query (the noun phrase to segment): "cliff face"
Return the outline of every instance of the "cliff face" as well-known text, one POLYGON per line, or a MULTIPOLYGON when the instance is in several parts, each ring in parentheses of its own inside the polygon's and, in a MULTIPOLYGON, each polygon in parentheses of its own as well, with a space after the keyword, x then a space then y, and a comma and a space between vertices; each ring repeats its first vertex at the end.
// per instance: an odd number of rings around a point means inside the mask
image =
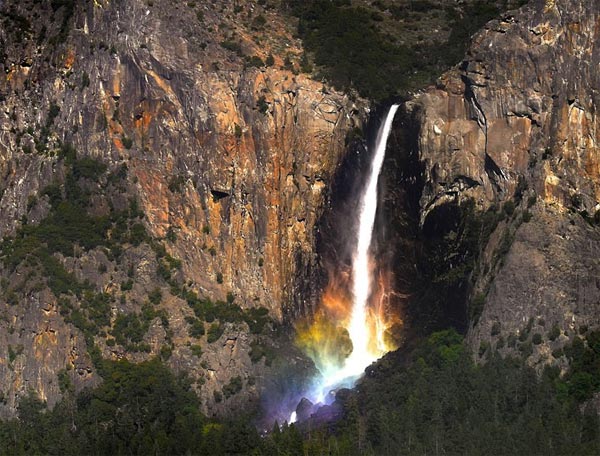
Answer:
POLYGON ((500 20, 492 21, 477 35, 464 61, 455 69, 441 77, 436 86, 415 97, 406 107, 416 119, 419 161, 424 165, 423 177, 424 185, 420 200, 420 221, 423 226, 438 208, 472 199, 479 211, 498 214, 491 234, 484 244, 473 272, 470 307, 472 318, 468 338, 476 353, 483 354, 491 346, 505 353, 519 348, 534 362, 564 362, 560 352, 554 351, 573 336, 599 324, 598 316, 600 231, 597 226, 600 195, 598 132, 600 128, 597 112, 600 105, 600 75, 597 70, 600 60, 600 9, 596 3, 567 0, 533 1, 519 10, 506 13, 500 20), (549 335, 557 326, 561 335, 549 335))
MULTIPOLYGON (((265 306, 276 321, 312 305, 296 291, 298 280, 315 265, 313 228, 319 216, 330 179, 345 150, 346 131, 360 124, 364 108, 297 71, 303 50, 278 12, 250 2, 95 1, 1 2, 0 9, 4 26, 0 31, 0 189, 0 237, 14 236, 23 224, 36 225, 52 210, 50 198, 41 191, 55 181, 64 186, 65 161, 56 151, 70 143, 79 157, 90 157, 104 163, 113 177, 122 169, 121 192, 113 188, 109 177, 99 177, 99 184, 83 183, 92 192, 90 211, 98 216, 126 206, 134 196, 141 211, 140 221, 150 237, 166 248, 157 258, 146 244, 124 246, 126 262, 115 262, 98 248, 55 257, 81 281, 88 280, 95 291, 112 295, 110 322, 93 337, 105 357, 139 359, 158 354, 166 342, 173 351, 170 365, 192 372, 207 408, 220 409, 212 394, 238 375, 256 398, 265 366, 250 362, 250 345, 257 342, 244 325, 224 323, 218 342, 188 336, 191 311, 185 300, 185 289, 212 299, 232 300, 243 308, 265 306), (154 317, 144 338, 150 353, 134 353, 118 344, 107 346, 105 339, 118 315, 135 312, 156 287, 163 292, 159 308, 166 312, 167 324, 154 317), (175 291, 155 272, 165 255, 177 262, 175 291), (189 345, 203 345, 201 358, 192 356, 189 345)), ((56 373, 66 368, 78 388, 98 381, 80 331, 62 318, 57 297, 41 284, 38 289, 14 290, 19 273, 6 270, 0 327, 0 380, 7 413, 13 412, 19 397, 33 388, 52 404, 60 394, 56 373), (8 304, 10 291, 16 292, 16 305, 8 304)))

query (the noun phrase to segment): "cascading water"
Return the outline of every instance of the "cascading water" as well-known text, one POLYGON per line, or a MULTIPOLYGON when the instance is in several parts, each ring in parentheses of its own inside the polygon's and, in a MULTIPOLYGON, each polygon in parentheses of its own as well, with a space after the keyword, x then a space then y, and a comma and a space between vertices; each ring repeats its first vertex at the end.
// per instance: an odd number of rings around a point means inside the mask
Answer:
MULTIPOLYGON (((351 283, 351 302, 349 313, 342 324, 346 329, 352 344, 352 353, 340 363, 324 363, 320 353, 309 353, 314 359, 321 374, 315 381, 313 389, 304 396, 313 402, 326 402, 329 392, 341 387, 351 387, 367 366, 382 356, 389 350, 384 341, 383 333, 386 328, 377 312, 372 311, 369 306, 373 296, 373 271, 374 263, 370 253, 378 201, 377 186, 393 121, 399 105, 391 105, 378 132, 370 172, 361 196, 358 208, 358 220, 355 246, 352 258, 351 283)), ((319 340, 313 342, 319 352, 318 346, 329 346, 325 343, 328 335, 319 334, 319 340)), ((296 420, 296 411, 290 418, 290 423, 296 420)))
POLYGON ((350 357, 346 360, 345 368, 350 370, 360 369, 359 373, 377 357, 381 356, 385 351, 385 347, 377 345, 374 350, 370 348, 371 341, 369 332, 365 330, 367 326, 367 306, 371 291, 371 284, 373 280, 372 273, 370 269, 369 250, 371 245, 378 200, 377 189, 378 180, 385 154, 388 139, 393 121, 398 105, 392 105, 378 134, 375 154, 371 168, 371 172, 360 205, 359 226, 357 244, 352 264, 353 298, 352 314, 348 331, 353 344, 353 351, 350 357))

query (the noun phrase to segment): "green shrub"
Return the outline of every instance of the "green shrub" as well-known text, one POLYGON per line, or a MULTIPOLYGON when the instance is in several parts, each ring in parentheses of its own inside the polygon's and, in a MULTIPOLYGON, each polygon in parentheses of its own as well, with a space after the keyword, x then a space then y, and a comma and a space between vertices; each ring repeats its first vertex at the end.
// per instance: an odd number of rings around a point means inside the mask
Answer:
POLYGON ((168 241, 172 243, 176 242, 177 238, 177 235, 173 226, 169 226, 169 227, 165 236, 165 237, 168 241))
POLYGON ((110 325, 111 294, 106 293, 96 293, 90 290, 85 290, 83 299, 80 304, 80 308, 85 314, 88 320, 93 324, 95 333, 98 333, 99 328, 110 325))
POLYGON ((223 386, 222 391, 226 399, 227 399, 234 395, 238 393, 242 390, 242 380, 240 376, 232 377, 227 384, 223 386))
POLYGON ((197 345, 192 345, 191 344, 190 349, 193 355, 199 358, 202 356, 202 350, 201 346, 196 344, 197 345))
POLYGON ((514 214, 515 209, 515 205, 514 201, 510 200, 506 201, 503 207, 503 210, 506 215, 510 217, 511 216, 514 214))
POLYGON ((477 323, 480 317, 484 307, 485 303, 486 296, 482 293, 478 293, 471 301, 469 307, 469 316, 470 320, 473 324, 477 323))
POLYGON ((505 341, 503 337, 501 335, 498 339, 498 340, 495 347, 496 349, 497 350, 501 350, 505 345, 505 341))
POLYGON ((128 241, 135 246, 139 246, 143 242, 149 241, 149 237, 143 224, 139 223, 133 223, 130 228, 130 233, 128 241))
POLYGON ((82 74, 80 87, 81 87, 82 91, 85 88, 89 87, 90 83, 90 79, 88 73, 84 71, 82 74))
POLYGON ((222 393, 218 391, 214 391, 213 393, 214 397, 216 403, 218 403, 222 402, 223 398, 223 397, 222 393))
POLYGON ((148 323, 143 321, 139 314, 132 313, 128 314, 119 314, 116 319, 112 330, 112 334, 118 344, 129 347, 130 343, 136 344, 142 342, 144 336, 148 329, 148 323))
POLYGON ((560 336, 561 332, 560 328, 559 328, 558 324, 554 324, 550 330, 548 334, 548 338, 550 341, 554 341, 560 336))
POLYGON ((509 252, 514 240, 514 236, 511 232, 509 227, 503 233, 500 242, 494 255, 494 261, 496 265, 498 263, 503 264, 505 257, 509 252))
POLYGON ((479 357, 483 357, 489 350, 490 349, 490 345, 488 341, 481 341, 478 354, 479 354, 479 357))
POLYGON ((266 19, 262 14, 258 14, 253 20, 251 26, 255 29, 262 29, 266 23, 266 19))
POLYGON ((264 95, 261 95, 257 101, 256 107, 259 112, 264 115, 268 112, 269 106, 264 95))
POLYGON ((18 354, 15 350, 12 345, 9 344, 8 347, 8 357, 9 363, 13 363, 16 358, 18 354))
POLYGON ((157 287, 152 290, 148 296, 149 300, 152 304, 156 305, 160 304, 160 303, 162 299, 162 294, 161 289, 157 287))
POLYGON ((209 343, 213 343, 217 341, 222 335, 224 331, 224 327, 219 323, 213 323, 209 328, 207 335, 207 342, 209 343))
POLYGON ((519 350, 524 358, 528 358, 533 352, 533 347, 531 342, 525 342, 519 345, 519 350))
POLYGON ((251 342, 251 349, 249 353, 250 358, 252 363, 258 363, 264 356, 265 360, 265 365, 270 366, 275 358, 275 354, 271 348, 257 341, 251 342))
POLYGON ((47 117, 46 123, 47 127, 53 124, 55 119, 58 115, 60 112, 60 108, 56 103, 52 102, 50 105, 47 117))
POLYGON ((182 193, 185 183, 186 180, 184 176, 180 175, 175 175, 177 176, 172 176, 170 180, 169 181, 168 186, 169 190, 173 193, 182 193))
POLYGON ((160 351, 160 356, 161 360, 165 361, 169 359, 172 355, 172 347, 169 345, 162 345, 160 351))
POLYGON ((269 316, 268 309, 261 307, 256 308, 251 308, 246 310, 245 313, 244 320, 248 325, 252 334, 259 334, 263 332, 264 328, 271 320, 269 316))
POLYGON ((246 58, 245 63, 246 61, 246 66, 249 68, 253 67, 257 67, 260 68, 265 66, 265 64, 261 58, 257 56, 251 56, 253 57, 246 58))
POLYGON ((243 54, 242 53, 241 45, 237 42, 227 40, 220 43, 223 48, 235 53, 239 55, 243 54))
POLYGON ((527 203, 527 207, 530 208, 534 206, 536 204, 537 200, 537 196, 535 194, 531 196, 528 199, 527 203))
POLYGON ((74 386, 69 375, 68 371, 62 368, 57 375, 58 379, 59 389, 62 394, 74 392, 74 386))
POLYGON ((234 127, 234 134, 237 139, 239 139, 242 137, 243 133, 243 131, 241 127, 236 123, 234 127))
POLYGON ((580 402, 584 401, 591 398, 596 390, 598 381, 593 375, 587 372, 576 372, 569 376, 568 391, 570 395, 580 402))
POLYGON ((205 333, 204 323, 196 318, 190 317, 186 317, 185 319, 188 324, 190 324, 190 328, 188 329, 188 333, 190 337, 198 338, 202 337, 205 333))
POLYGON ((522 330, 519 335, 519 341, 521 342, 525 342, 529 337, 529 332, 526 330, 522 330))
POLYGON ((89 179, 94 181, 98 181, 99 177, 105 173, 108 167, 103 163, 97 160, 88 157, 84 157, 73 162, 72 169, 73 177, 76 179, 84 178, 89 179))

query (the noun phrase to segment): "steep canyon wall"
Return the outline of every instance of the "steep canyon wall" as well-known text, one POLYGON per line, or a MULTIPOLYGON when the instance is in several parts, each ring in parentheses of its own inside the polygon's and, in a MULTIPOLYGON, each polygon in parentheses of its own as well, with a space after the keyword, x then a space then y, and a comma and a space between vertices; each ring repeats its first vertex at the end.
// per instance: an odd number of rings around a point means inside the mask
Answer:
MULTIPOLYGON (((125 170, 122 193, 108 192, 92 197, 91 212, 101 216, 135 198, 143 215, 140 220, 150 237, 163 243, 169 256, 180 261, 175 276, 179 284, 203 297, 234 301, 243 308, 265 307, 276 321, 310 310, 311 305, 296 289, 297 279, 315 266, 314 227, 320 215, 330 179, 344 153, 346 132, 362 123, 364 106, 299 72, 302 48, 292 34, 293 26, 274 9, 251 2, 197 2, 96 0, 92 1, 4 1, 0 6, 4 26, 0 32, 0 189, 0 237, 13 236, 24 223, 35 225, 50 212, 50 201, 41 191, 54 181, 64 184, 64 162, 57 150, 70 143, 79 157, 90 157, 107 165, 109 171, 125 170)), ((251 362, 249 353, 256 340, 243 325, 225 323, 225 332, 216 342, 187 335, 193 313, 184 298, 155 273, 158 264, 150 247, 124 245, 125 260, 118 265, 98 249, 57 256, 68 272, 112 297, 110 322, 93 338, 106 358, 140 360, 157 354, 170 339, 171 366, 191 373, 211 413, 225 408, 212 394, 239 375, 251 397, 258 397, 266 360, 251 362), (132 352, 125 347, 105 345, 117 315, 135 313, 156 286, 163 292, 160 307, 166 312, 169 328, 155 318, 143 340, 150 345, 149 353, 132 352), (203 355, 192 356, 190 345, 202 345, 203 355)), ((56 296, 42 284, 36 290, 15 288, 24 272, 4 270, 4 296, 0 301, 0 376, 5 414, 14 412, 18 399, 32 389, 51 404, 61 395, 56 374, 65 369, 78 388, 98 382, 82 333, 62 317, 56 296), (17 305, 7 303, 10 290, 17 294, 17 305)), ((92 194, 108 181, 100 179, 100 184, 89 184, 92 194)), ((235 395, 230 401, 248 401, 246 395, 235 395)))
MULTIPOLYGON (((505 13, 501 19, 490 22, 477 34, 463 62, 440 78, 435 86, 418 95, 406 104, 406 112, 415 119, 418 160, 423 166, 423 186, 418 217, 424 227, 435 210, 472 200, 479 213, 494 214, 491 234, 480 247, 479 259, 470 274, 472 286, 469 291, 471 323, 467 336, 475 352, 481 354, 494 347, 507 354, 522 345, 531 363, 566 362, 558 349, 575 335, 597 326, 600 290, 598 254, 600 249, 598 222, 600 194, 600 150, 598 144, 600 94, 600 48, 600 12, 597 3, 566 0, 534 1, 519 10, 505 13), (549 335, 554 328, 560 328, 560 335, 549 335), (543 336, 532 343, 531 337, 536 334, 543 336), (517 337, 524 343, 515 345, 517 337)), ((450 225, 445 228, 445 236, 455 235, 450 225)))

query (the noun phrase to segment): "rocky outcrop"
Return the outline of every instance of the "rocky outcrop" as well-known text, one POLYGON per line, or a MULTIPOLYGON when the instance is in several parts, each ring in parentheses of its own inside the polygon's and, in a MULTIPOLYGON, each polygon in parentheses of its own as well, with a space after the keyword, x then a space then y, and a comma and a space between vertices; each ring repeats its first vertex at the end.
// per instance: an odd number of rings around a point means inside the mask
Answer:
POLYGON ((423 226, 435 208, 472 199, 480 211, 504 211, 504 215, 482 250, 479 263, 472 277, 471 306, 483 306, 472 321, 468 338, 477 354, 495 346, 505 353, 516 349, 506 342, 519 336, 525 344, 537 332, 543 337, 533 343, 530 362, 556 362, 551 351, 583 328, 598 326, 600 286, 598 282, 600 231, 597 226, 600 195, 598 132, 600 128, 597 112, 600 102, 599 50, 600 10, 596 3, 568 0, 534 1, 519 10, 508 12, 478 32, 464 61, 439 79, 437 85, 418 95, 406 105, 417 120, 419 159, 424 166, 424 186, 420 201, 420 219, 423 226), (550 340, 547 335, 554 325, 561 329, 561 336, 550 340))
MULTIPOLYGON (((290 27, 277 11, 247 1, 229 2, 113 1, 97 0, 36 3, 5 1, 0 4, 4 26, 0 32, 0 236, 12 236, 25 219, 35 225, 47 214, 49 205, 39 191, 61 177, 60 159, 54 151, 62 144, 73 144, 79 155, 103 161, 112 172, 126 164, 126 184, 130 197, 135 196, 144 215, 142 223, 152 238, 164 241, 168 254, 182 261, 178 279, 190 290, 210 299, 233 299, 243 308, 265 306, 276 321, 306 310, 313 304, 296 292, 297 278, 315 266, 314 227, 322 209, 328 184, 344 152, 347 130, 360 125, 365 106, 298 72, 302 50, 290 27)), ((118 284, 133 276, 134 285, 126 298, 114 300, 112 316, 138 310, 149 292, 158 285, 163 291, 162 307, 168 314, 172 336, 155 320, 145 337, 151 353, 141 355, 106 346, 101 337, 96 339, 105 357, 138 359, 158 354, 163 340, 173 340, 172 366, 188 371, 201 371, 198 387, 207 407, 217 407, 212 393, 235 378, 258 377, 249 389, 256 398, 264 372, 249 357, 251 339, 247 328, 227 327, 221 338, 203 350, 202 361, 190 352, 185 320, 193 311, 154 273, 157 265, 152 253, 142 247, 127 250, 135 270, 127 272, 95 251, 62 260, 69 270, 92 282, 100 292, 119 293, 118 284), (106 263, 109 272, 98 273, 100 263, 106 263)), ((79 355, 85 358, 82 376, 89 376, 89 385, 97 381, 79 331, 61 319, 53 294, 37 291, 15 308, 1 301, 5 318, 0 323, 2 359, 9 347, 22 347, 12 361, 0 364, 2 392, 9 410, 15 411, 16 398, 33 388, 52 404, 59 395, 56 376, 60 370, 74 368, 79 373, 79 355)), ((100 214, 115 202, 98 198, 93 205, 100 214)))
POLYGON ((82 336, 67 325, 59 313, 53 297, 49 296, 49 292, 39 292, 19 302, 19 313, 4 310, 0 340, 2 355, 0 359, 0 376, 3 380, 2 401, 2 415, 7 415, 18 406, 19 396, 31 390, 35 390, 40 399, 53 403, 62 393, 59 378, 60 374, 65 375, 67 366, 70 370, 69 374, 75 386, 80 389, 84 386, 94 386, 98 380, 93 374, 82 336))

